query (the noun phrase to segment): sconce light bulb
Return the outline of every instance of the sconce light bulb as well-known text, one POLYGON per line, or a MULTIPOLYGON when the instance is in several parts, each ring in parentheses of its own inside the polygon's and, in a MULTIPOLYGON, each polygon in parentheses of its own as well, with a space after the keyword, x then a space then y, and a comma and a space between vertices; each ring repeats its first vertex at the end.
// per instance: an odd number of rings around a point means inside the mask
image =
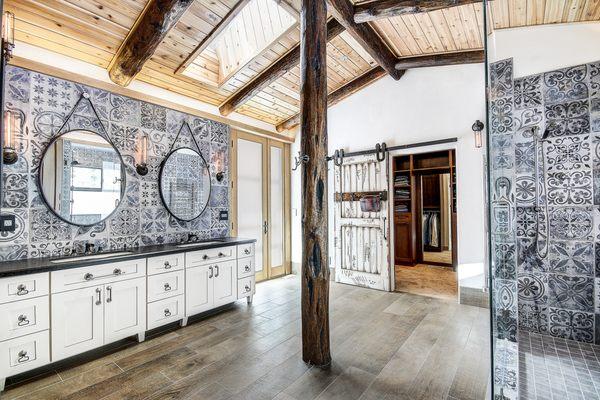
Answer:
POLYGON ((3 153, 2 155, 4 164, 9 165, 16 163, 18 159, 18 155, 16 151, 16 147, 15 140, 17 125, 17 114, 14 112, 8 110, 4 112, 3 137, 3 153))

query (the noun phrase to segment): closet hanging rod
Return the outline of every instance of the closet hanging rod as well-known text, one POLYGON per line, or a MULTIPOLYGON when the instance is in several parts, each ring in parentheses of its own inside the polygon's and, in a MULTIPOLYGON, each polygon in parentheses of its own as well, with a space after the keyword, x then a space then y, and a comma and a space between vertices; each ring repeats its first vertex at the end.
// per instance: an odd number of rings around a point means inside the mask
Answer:
MULTIPOLYGON (((457 137, 453 138, 450 138, 431 141, 414 143, 412 144, 399 145, 395 146, 387 147, 387 152, 412 148, 422 147, 436 145, 440 144, 453 143, 457 142, 457 137)), ((348 157, 362 155, 375 154, 378 152, 374 149, 368 149, 370 150, 365 150, 346 153, 343 154, 343 157, 348 157)), ((334 156, 328 156, 326 160, 330 161, 334 159, 334 156)))

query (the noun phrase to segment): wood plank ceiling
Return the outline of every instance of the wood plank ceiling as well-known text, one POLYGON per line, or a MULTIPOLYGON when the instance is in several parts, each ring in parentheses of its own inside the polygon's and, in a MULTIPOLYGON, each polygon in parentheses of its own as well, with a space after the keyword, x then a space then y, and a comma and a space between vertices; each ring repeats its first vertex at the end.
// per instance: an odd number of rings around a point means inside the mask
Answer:
MULTIPOLYGON (((106 68, 146 5, 146 0, 5 0, 5 8, 16 15, 16 39, 106 68)), ((237 72, 222 86, 209 85, 191 77, 192 72, 185 75, 175 72, 202 41, 236 4, 239 0, 195 0, 146 63, 136 79, 218 106, 295 46, 299 40, 299 26, 293 28, 237 72)), ((396 16, 368 22, 398 58, 481 49, 483 23, 481 2, 428 12, 396 16)), ((539 24, 600 20, 600 0, 494 0, 491 5, 492 26, 496 29, 539 24)), ((293 117, 299 111, 299 66, 277 79, 236 110, 242 114, 276 125, 293 117)), ((376 62, 346 31, 328 42, 328 89, 330 93, 339 89, 377 66, 376 62)), ((200 61, 195 62, 214 74, 218 74, 218 64, 209 54, 200 61)), ((288 10, 299 11, 299 0, 287 1, 288 10)))

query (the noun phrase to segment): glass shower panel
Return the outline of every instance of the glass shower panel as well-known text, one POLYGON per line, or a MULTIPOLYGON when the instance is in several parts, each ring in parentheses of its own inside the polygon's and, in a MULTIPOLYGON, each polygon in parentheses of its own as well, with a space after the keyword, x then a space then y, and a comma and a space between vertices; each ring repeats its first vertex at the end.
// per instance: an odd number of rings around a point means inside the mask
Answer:
POLYGON ((600 45, 600 9, 591 2, 494 0, 486 2, 486 57, 488 104, 488 173, 492 310, 493 394, 498 399, 600 398, 600 299, 600 45))

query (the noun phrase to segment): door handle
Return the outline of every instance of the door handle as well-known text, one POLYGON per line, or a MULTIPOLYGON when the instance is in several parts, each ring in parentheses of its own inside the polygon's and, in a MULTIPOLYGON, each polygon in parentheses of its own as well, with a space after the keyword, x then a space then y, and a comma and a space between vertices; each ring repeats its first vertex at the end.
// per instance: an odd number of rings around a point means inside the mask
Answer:
POLYGON ((25 326, 30 324, 30 322, 26 316, 24 315, 19 315, 18 318, 18 326, 25 326))
POLYGON ((101 289, 97 287, 95 291, 97 295, 97 299, 95 303, 97 305, 101 305, 102 302, 101 297, 101 289))
POLYGON ((209 279, 213 277, 213 267, 211 267, 213 266, 209 267, 210 272, 209 276, 209 279))
POLYGON ((219 266, 217 265, 214 267, 216 271, 215 273, 215 277, 218 277, 219 275, 219 266))
POLYGON ((383 217, 383 238, 386 242, 387 240, 387 228, 386 221, 387 221, 386 217, 383 217))
POLYGON ((108 293, 107 299, 106 302, 108 303, 112 302, 112 287, 110 286, 109 285, 106 289, 108 293))
POLYGON ((21 284, 20 283, 17 287, 17 293, 15 293, 19 296, 25 295, 29 293, 29 291, 26 286, 27 285, 21 284))

